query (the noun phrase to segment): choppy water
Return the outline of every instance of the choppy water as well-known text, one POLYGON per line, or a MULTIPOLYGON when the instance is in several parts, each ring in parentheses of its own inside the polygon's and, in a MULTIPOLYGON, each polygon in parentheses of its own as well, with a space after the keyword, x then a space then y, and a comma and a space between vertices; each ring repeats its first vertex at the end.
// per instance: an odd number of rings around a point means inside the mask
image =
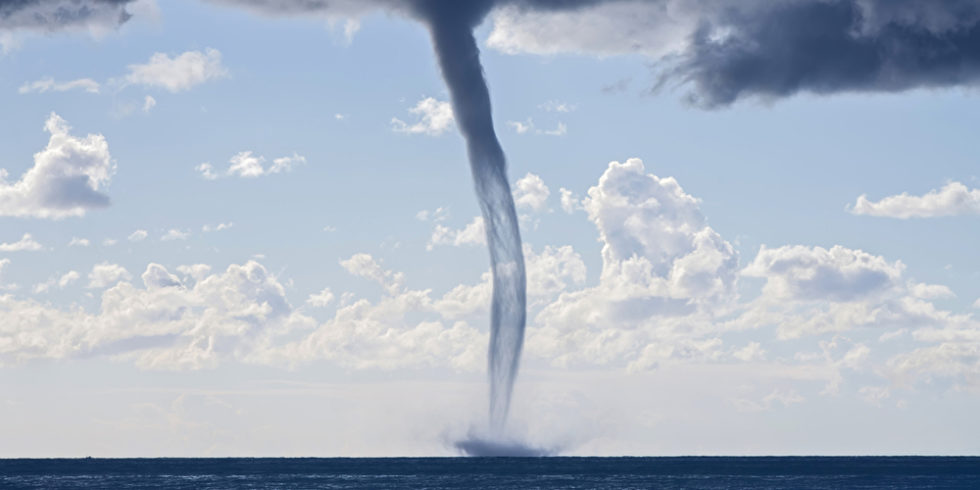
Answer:
POLYGON ((0 460, 0 488, 172 488, 203 489, 226 488, 521 488, 693 488, 726 489, 753 488, 808 489, 854 488, 861 489, 980 489, 980 457, 688 457, 666 458, 555 458, 327 458, 113 459, 18 459, 0 460))

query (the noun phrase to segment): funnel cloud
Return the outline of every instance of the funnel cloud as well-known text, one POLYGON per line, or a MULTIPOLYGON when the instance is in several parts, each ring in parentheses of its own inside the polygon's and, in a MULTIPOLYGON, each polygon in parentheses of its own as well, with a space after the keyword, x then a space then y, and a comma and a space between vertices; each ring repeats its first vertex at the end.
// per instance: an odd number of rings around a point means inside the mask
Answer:
POLYGON ((525 267, 515 206, 507 177, 505 156, 494 131, 489 94, 479 57, 479 51, 472 29, 486 13, 490 2, 459 2, 432 1, 417 3, 416 12, 428 24, 442 74, 449 88, 456 121, 466 141, 472 174, 485 225, 493 278, 489 358, 490 400, 490 425, 493 434, 503 434, 524 340, 526 291, 525 267))

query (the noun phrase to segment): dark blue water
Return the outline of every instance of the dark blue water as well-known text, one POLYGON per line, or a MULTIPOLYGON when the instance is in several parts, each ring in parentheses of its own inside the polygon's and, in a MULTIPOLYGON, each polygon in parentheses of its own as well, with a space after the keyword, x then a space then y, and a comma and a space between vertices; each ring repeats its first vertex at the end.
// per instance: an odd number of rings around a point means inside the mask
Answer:
POLYGON ((0 488, 175 488, 198 489, 231 488, 467 488, 696 488, 719 489, 759 488, 800 489, 980 489, 980 457, 687 457, 665 458, 556 458, 329 458, 117 459, 36 459, 0 460, 0 488))

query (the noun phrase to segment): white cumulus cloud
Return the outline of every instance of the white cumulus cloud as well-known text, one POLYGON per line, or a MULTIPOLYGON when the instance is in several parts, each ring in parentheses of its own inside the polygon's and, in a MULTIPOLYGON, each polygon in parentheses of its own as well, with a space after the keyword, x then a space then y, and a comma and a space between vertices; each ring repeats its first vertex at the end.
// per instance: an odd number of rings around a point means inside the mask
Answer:
POLYGON ((73 237, 68 244, 69 247, 87 247, 91 244, 90 240, 83 238, 73 237))
POLYGON ((474 217, 474 219, 463 228, 458 230, 450 228, 440 224, 436 224, 426 248, 431 251, 436 245, 450 245, 454 246, 473 245, 482 245, 486 243, 485 229, 484 222, 482 217, 474 217))
POLYGON ((83 138, 72 136, 67 122, 53 112, 45 123, 45 130, 51 134, 47 147, 34 155, 34 165, 26 171, 18 181, 12 183, 7 180, 8 172, 0 168, 0 216, 51 218, 57 219, 72 216, 83 216, 88 210, 109 206, 109 198, 102 191, 108 183, 115 168, 105 138, 99 134, 90 134, 83 138))
POLYGON ((161 241, 185 240, 190 236, 190 232, 177 229, 170 229, 161 237, 161 241))
POLYGON ((223 231, 232 228, 235 224, 232 222, 228 222, 224 223, 220 223, 215 225, 206 224, 202 226, 202 232, 210 232, 223 231))
POLYGON ((771 249, 763 246, 752 263, 741 272, 746 276, 766 278, 765 292, 775 297, 791 299, 817 299, 837 301, 849 301, 866 297, 899 285, 904 266, 901 262, 890 263, 881 257, 835 245, 829 250, 821 247, 787 246, 771 249))
POLYGON ((316 308, 322 308, 327 306, 334 300, 334 295, 330 289, 331 288, 326 288, 317 293, 308 296, 307 303, 316 308))
MULTIPOLYGON (((242 151, 231 157, 229 161, 229 166, 223 175, 234 176, 246 178, 252 178, 288 172, 298 165, 306 163, 306 158, 294 152, 293 155, 275 158, 271 165, 265 165, 266 158, 260 155, 256 155, 251 151, 242 151)), ((207 180, 215 180, 221 176, 210 163, 205 162, 194 168, 207 180)))
POLYGON ((144 113, 149 113, 157 104, 156 99, 150 95, 146 95, 144 99, 144 103, 143 104, 142 109, 144 113))
POLYGON ((360 253, 354 255, 348 259, 341 261, 341 266, 351 274, 357 276, 372 280, 382 285, 387 292, 394 295, 402 289, 404 278, 403 274, 384 269, 370 254, 360 253))
POLYGON ((51 288, 56 287, 63 289, 76 281, 80 278, 80 274, 76 271, 73 270, 61 275, 53 277, 43 283, 39 283, 34 286, 33 291, 36 294, 44 293, 50 290, 51 288))
POLYGON ((938 190, 934 189, 921 196, 910 195, 906 193, 885 197, 878 201, 870 201, 866 195, 859 196, 856 202, 850 210, 853 214, 904 219, 975 214, 980 214, 980 189, 970 189, 960 182, 950 182, 938 190))
MULTIPOLYGON (((615 2, 601 2, 583 8, 551 11, 546 9, 529 10, 518 7, 507 7, 495 10, 491 15, 492 29, 486 42, 489 47, 511 54, 523 53, 548 54, 567 52, 588 53, 602 56, 635 53, 658 58, 664 55, 679 52, 686 46, 690 35, 698 25, 697 7, 700 3, 673 0, 662 2, 650 2, 639 0, 627 0, 615 2)), ((555 103, 555 110, 562 105, 555 103)))
POLYGON ((391 123, 393 131, 414 134, 424 134, 432 136, 437 136, 449 130, 454 122, 454 118, 451 105, 448 101, 440 101, 431 97, 426 97, 419 101, 414 107, 410 108, 409 112, 417 116, 417 122, 410 124, 396 118, 392 118, 391 123))
POLYGON ((514 190, 514 198, 516 206, 530 209, 534 211, 541 211, 545 209, 550 192, 541 177, 535 174, 529 173, 516 182, 514 190))
POLYGON ((89 280, 88 288, 99 289, 107 287, 122 281, 131 279, 131 274, 123 267, 119 265, 105 262, 94 265, 88 276, 89 280))
POLYGON ((8 243, 0 243, 0 252, 36 251, 43 249, 43 246, 35 240, 33 238, 31 234, 25 233, 19 241, 8 243))
POLYGON ((560 193, 561 207, 566 213, 571 214, 582 208, 581 202, 574 192, 563 187, 559 189, 560 193))
POLYGON ((125 77, 125 81, 132 84, 165 89, 171 92, 181 92, 211 80, 222 78, 228 75, 228 70, 221 64, 221 54, 217 49, 208 48, 203 53, 199 51, 188 51, 172 58, 164 53, 154 53, 147 63, 129 65, 129 72, 125 77))

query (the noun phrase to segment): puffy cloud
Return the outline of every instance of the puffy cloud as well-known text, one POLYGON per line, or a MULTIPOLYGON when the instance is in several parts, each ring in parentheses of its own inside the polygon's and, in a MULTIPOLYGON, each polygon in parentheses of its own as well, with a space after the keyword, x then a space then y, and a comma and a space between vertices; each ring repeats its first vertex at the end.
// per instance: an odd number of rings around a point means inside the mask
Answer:
POLYGON ((638 53, 656 57, 678 52, 687 45, 686 39, 697 21, 695 12, 684 6, 684 2, 637 1, 589 2, 595 4, 579 9, 530 11, 519 6, 501 8, 491 14, 492 29, 487 40, 487 46, 510 54, 529 53, 549 55, 564 52, 582 52, 603 55, 638 53))
POLYGON ((416 218, 420 221, 428 221, 439 222, 444 221, 448 218, 449 214, 449 208, 439 207, 432 211, 426 210, 421 210, 416 214, 416 218))
POLYGON ((529 117, 525 122, 517 121, 507 121, 507 125, 512 127, 516 133, 520 134, 524 134, 534 129, 534 123, 529 117))
POLYGON ((387 369, 432 367, 441 366, 463 371, 475 371, 485 366, 487 334, 458 319, 487 307, 489 295, 489 274, 485 274, 481 282, 472 286, 462 285, 433 300, 430 290, 403 289, 403 274, 385 270, 368 254, 356 254, 341 264, 351 274, 375 280, 388 292, 375 302, 345 295, 332 318, 321 324, 308 335, 298 340, 275 346, 254 353, 251 358, 256 362, 280 364, 285 362, 290 364, 325 359, 343 366, 359 369, 387 369))
POLYGON ((42 245, 33 239, 30 233, 25 233, 19 241, 10 243, 0 243, 0 252, 36 251, 44 249, 42 245))
POLYGON ((916 298, 925 299, 948 298, 952 298, 956 296, 949 287, 942 285, 919 283, 914 283, 909 285, 909 293, 916 298))
POLYGON ((731 294, 737 271, 737 257, 731 245, 707 225, 699 207, 699 200, 684 192, 675 179, 645 173, 643 161, 629 158, 625 163, 611 162, 597 185, 589 189, 583 207, 598 229, 602 243, 603 277, 610 281, 618 281, 617 276, 635 282, 637 272, 644 275, 649 292, 677 298, 706 298, 731 294))
POLYGON ((156 99, 150 95, 146 95, 144 99, 144 103, 143 104, 142 109, 144 113, 149 113, 157 104, 156 99))
MULTIPOLYGON (((651 174, 639 159, 610 163, 581 205, 600 238, 602 267, 588 285, 585 261, 571 246, 526 247, 529 316, 525 359, 528 364, 644 371, 677 363, 765 365, 765 369, 819 372, 808 377, 825 381, 824 395, 861 392, 843 389, 847 376, 881 374, 906 385, 953 379, 958 387, 978 387, 973 349, 980 340, 976 320, 939 309, 932 301, 953 294, 945 286, 918 283, 907 277, 902 263, 844 247, 763 247, 741 272, 734 249, 709 226, 696 200, 673 179, 651 174), (763 282, 757 298, 745 301, 736 294, 736 280, 763 282), (819 345, 819 351, 785 355, 786 343, 769 343, 797 336, 793 345, 819 345), (885 334, 904 335, 901 342, 886 342, 885 334), (914 340, 916 350, 900 350, 914 340)), ((0 340, 0 361, 7 363, 38 357, 106 356, 150 369, 200 369, 225 360, 286 365, 321 360, 352 369, 449 368, 468 371, 484 370, 486 345, 485 325, 491 291, 490 273, 440 294, 408 288, 406 278, 369 254, 356 254, 340 262, 348 273, 377 282, 384 291, 375 301, 325 288, 304 297, 308 309, 337 306, 323 322, 290 307, 281 283, 255 261, 214 274, 206 264, 181 265, 172 272, 160 264, 149 264, 141 276, 143 286, 131 284, 128 273, 106 263, 97 265, 89 277, 116 275, 101 279, 101 310, 92 314, 75 307, 62 310, 9 296, 0 297, 0 340)), ((736 407, 764 410, 795 402, 794 387, 766 387, 752 396, 736 396, 736 407)), ((463 230, 455 230, 436 241, 456 243, 463 230)), ((475 219, 468 227, 482 232, 475 219)), ((432 221, 437 212, 419 216, 432 221)))
POLYGON ((899 386, 906 387, 917 382, 928 383, 943 379, 953 379, 959 388, 980 392, 980 340, 972 341, 948 341, 916 349, 910 352, 898 354, 888 361, 888 373, 899 386))
POLYGON ((570 246, 566 245, 561 247, 545 246, 539 253, 529 246, 524 247, 527 266, 527 293, 531 301, 532 305, 550 302, 557 295, 567 290, 572 286, 582 286, 586 279, 586 266, 580 255, 570 246))
POLYGON ((211 80, 227 77, 228 72, 221 62, 221 54, 217 49, 208 48, 203 53, 199 51, 188 51, 172 58, 163 53, 154 53, 146 64, 129 64, 129 72, 125 77, 126 83, 158 88, 162 88, 174 93, 188 90, 193 87, 211 80))
POLYGON ((550 100, 542 104, 538 107, 548 112, 552 112, 567 113, 572 112, 576 110, 576 106, 568 103, 554 100, 550 100))
POLYGON ((91 244, 90 240, 83 238, 73 237, 68 244, 69 247, 87 247, 91 244))
POLYGON ((904 277, 905 266, 899 261, 889 262, 882 257, 840 246, 825 249, 820 247, 785 246, 774 249, 762 247, 755 260, 742 271, 745 276, 766 279, 761 295, 747 305, 746 312, 731 325, 738 328, 776 327, 779 337, 789 338, 868 327, 898 332, 908 328, 925 328, 962 321, 953 314, 939 309, 929 300, 948 296, 953 293, 944 286, 919 283, 904 277))
POLYGON ((148 232, 142 229, 138 229, 129 235, 127 238, 130 242, 138 242, 144 240, 148 237, 148 232))
POLYGON ((60 288, 66 287, 80 278, 79 272, 73 270, 64 274, 58 279, 57 284, 60 288))
POLYGON ((439 299, 434 302, 433 306, 445 319, 454 320, 478 313, 483 313, 487 311, 490 304, 492 293, 492 281, 489 271, 482 276, 480 281, 475 284, 462 284, 458 285, 446 293, 439 299))
POLYGON ((921 196, 913 196, 906 193, 886 197, 876 202, 868 199, 866 195, 859 196, 855 204, 850 210, 853 214, 904 219, 973 214, 980 214, 980 189, 969 189, 964 184, 957 182, 950 182, 938 190, 932 190, 921 196))
POLYGON ((486 242, 486 235, 483 218, 478 216, 476 217, 462 229, 455 230, 440 224, 436 224, 427 246, 427 250, 433 250, 436 245, 450 245, 454 246, 473 245, 484 245, 486 242))
POLYGON ((559 121, 554 129, 549 130, 536 128, 535 124, 532 118, 528 117, 525 121, 507 121, 507 125, 513 128, 517 134, 525 134, 532 132, 537 135, 560 136, 567 134, 567 127, 565 123, 559 121))
POLYGON ((253 156, 252 151, 246 151, 235 155, 230 160, 231 165, 228 169, 228 175, 235 175, 243 177, 257 177, 265 174, 265 169, 262 164, 265 158, 253 156))
POLYGON ((766 278, 765 292, 776 298, 803 300, 851 301, 864 298, 900 286, 899 279, 904 269, 902 262, 889 263, 882 258, 859 250, 853 250, 840 246, 835 246, 828 250, 820 247, 790 246, 770 249, 763 246, 752 263, 742 271, 745 276, 766 278))
MULTIPOLYGON (((150 264, 142 275, 145 288, 139 288, 127 282, 120 282, 103 292, 98 313, 89 313, 78 309, 56 310, 30 300, 22 301, 9 296, 0 296, 0 341, 0 363, 22 362, 34 358, 63 358, 98 355, 129 361, 144 369, 198 369, 213 366, 222 357, 243 357, 240 347, 247 345, 258 346, 270 338, 300 326, 309 326, 310 320, 295 314, 286 300, 283 286, 258 263, 249 262, 242 265, 231 265, 222 273, 202 276, 191 285, 185 284, 159 264, 150 264)), ((99 264, 92 273, 129 277, 110 264, 99 264)))
POLYGON ((95 265, 89 275, 89 281, 88 288, 99 289, 105 288, 122 281, 131 279, 131 274, 123 267, 119 265, 106 262, 103 262, 95 265))
POLYGON ((59 276, 55 276, 44 282, 35 285, 32 291, 36 294, 44 293, 48 291, 53 287, 57 287, 61 289, 65 288, 79 279, 81 275, 76 271, 72 270, 59 276))
POLYGON ((568 214, 572 214, 577 210, 581 209, 581 202, 574 192, 562 187, 560 190, 560 197, 562 209, 568 214))
POLYGON ((192 265, 181 265, 176 268, 178 272, 198 282, 204 279, 211 271, 211 266, 204 264, 194 264, 192 265))
POLYGON ((765 359, 765 349, 762 348, 760 342, 751 341, 744 347, 733 352, 734 357, 745 362, 760 360, 765 359))
POLYGON ((232 228, 235 224, 232 222, 228 222, 226 223, 221 223, 212 226, 207 224, 202 227, 202 231, 205 232, 223 231, 232 228))
POLYGON ((184 231, 177 229, 170 229, 161 237, 161 241, 165 241, 186 240, 190 235, 190 231, 184 231))
POLYGON ((419 101, 414 107, 410 108, 409 112, 417 116, 418 120, 414 124, 409 124, 397 118, 392 118, 391 124, 393 131, 413 134, 424 134, 432 136, 437 136, 449 130, 453 124, 454 118, 451 105, 446 101, 440 101, 431 97, 426 97, 419 101))
MULTIPOLYGON (((346 293, 331 318, 320 324, 290 306, 281 283, 256 262, 229 266, 225 272, 213 274, 205 264, 178 266, 176 275, 160 264, 150 263, 140 277, 143 288, 129 282, 130 274, 120 266, 107 263, 97 264, 89 276, 91 287, 104 288, 98 313, 89 313, 77 307, 58 309, 29 300, 18 300, 9 295, 0 297, 0 339, 0 363, 13 363, 35 358, 65 358, 96 355, 131 362, 144 369, 200 369, 214 366, 223 359, 286 365, 323 359, 348 367, 363 369, 440 366, 469 371, 481 370, 485 362, 486 334, 466 323, 466 316, 485 317, 488 303, 490 274, 486 272, 477 284, 460 286, 436 298, 429 290, 406 290, 402 273, 387 270, 369 254, 356 254, 340 264, 351 274, 379 282, 386 293, 375 303, 346 293), (298 336, 296 329, 308 332, 298 336)), ((532 303, 549 300, 569 286, 582 284, 586 270, 580 257, 568 246, 527 250, 529 287, 532 303)), ((329 287, 308 297, 308 305, 319 308, 332 304, 335 298, 329 287)))
POLYGON ((35 93, 44 93, 49 91, 62 92, 78 89, 90 93, 99 93, 100 88, 100 84, 92 79, 86 78, 78 79, 66 82, 57 82, 50 77, 46 77, 33 82, 25 83, 19 87, 18 92, 22 94, 35 93))
POLYGON ((70 128, 66 122, 53 112, 45 123, 45 130, 51 134, 47 147, 34 155, 34 165, 24 173, 19 181, 12 183, 6 182, 7 171, 0 168, 0 216, 26 216, 42 218, 60 218, 83 215, 91 209, 109 206, 109 198, 101 191, 108 183, 115 168, 105 138, 99 134, 90 134, 82 139, 69 134, 70 128))
POLYGON ((216 3, 240 6, 259 13, 271 15, 301 15, 316 14, 342 16, 356 16, 365 14, 379 8, 395 8, 398 4, 398 0, 335 0, 319 1, 271 0, 211 0, 216 3))
POLYGON ((398 295, 385 297, 375 304, 362 300, 340 307, 334 317, 323 324, 305 338, 257 354, 263 362, 300 362, 326 358, 340 365, 361 369, 392 369, 410 367, 448 366, 457 370, 474 371, 481 368, 485 359, 486 335, 463 322, 456 322, 449 326, 438 320, 414 322, 408 320, 411 316, 430 311, 431 301, 424 292, 408 291, 398 295))
POLYGON ((214 167, 208 162, 204 162, 195 167, 195 170, 201 173, 202 177, 207 180, 215 180, 220 176, 214 172, 214 167))
POLYGON ((566 124, 562 122, 558 122, 556 128, 549 130, 539 130, 537 133, 552 136, 562 136, 567 134, 567 128, 566 124))
POLYGON ((295 165, 306 163, 306 158, 294 152, 293 156, 286 156, 273 159, 273 165, 267 169, 266 174, 273 174, 290 171, 295 165))
POLYGON ((738 266, 734 249, 707 225, 699 209, 698 200, 684 192, 675 180, 646 173, 642 160, 632 159, 624 163, 611 162, 596 186, 590 188, 583 205, 598 231, 602 247, 602 270, 597 285, 563 292, 534 316, 526 347, 531 355, 539 356, 559 365, 592 364, 619 364, 633 370, 651 369, 663 362, 694 359, 711 360, 725 356, 713 318, 715 309, 723 309, 733 300, 738 266))
POLYGON ((327 306, 334 300, 334 295, 330 289, 331 288, 326 288, 317 293, 308 296, 307 303, 316 308, 322 308, 327 306))
POLYGON ((372 280, 380 284, 388 293, 393 295, 398 293, 402 288, 404 281, 404 275, 401 273, 396 273, 392 271, 383 269, 381 266, 371 255, 363 253, 358 253, 346 260, 340 262, 341 266, 351 274, 357 276, 372 280))
POLYGON ((141 275, 141 279, 148 290, 157 288, 176 287, 182 287, 182 283, 178 277, 168 272, 164 266, 155 263, 151 263, 147 267, 143 274, 141 275))
MULTIPOLYGON (((258 155, 254 155, 252 151, 243 151, 231 157, 229 161, 229 166, 224 175, 252 178, 287 172, 291 171, 294 166, 306 163, 306 158, 294 152, 293 155, 275 158, 270 166, 265 165, 265 157, 258 155)), ((203 163, 194 168, 207 180, 215 180, 220 176, 210 163, 203 163)))
POLYGON ((545 208, 550 191, 539 176, 528 172, 528 174, 516 182, 514 190, 514 198, 516 206, 528 208, 534 211, 540 211, 545 208))

